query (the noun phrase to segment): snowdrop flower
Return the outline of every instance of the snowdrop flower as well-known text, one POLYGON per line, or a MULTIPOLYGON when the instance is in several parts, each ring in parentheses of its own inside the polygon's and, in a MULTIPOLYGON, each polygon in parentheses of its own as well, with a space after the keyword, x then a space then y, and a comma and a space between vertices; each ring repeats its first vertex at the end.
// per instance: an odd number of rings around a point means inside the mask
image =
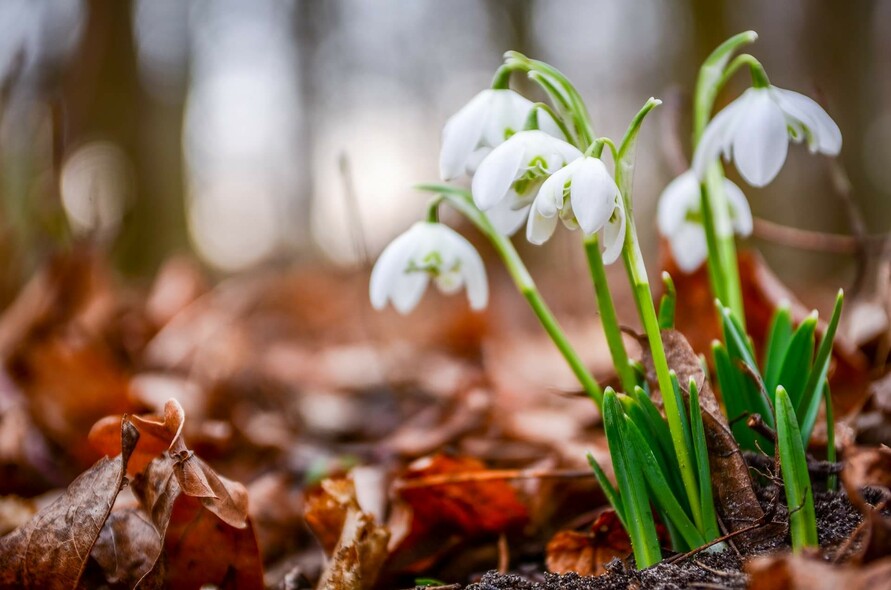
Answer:
MULTIPOLYGON (((696 175, 692 170, 688 170, 669 183, 662 193, 658 204, 657 219, 660 233, 668 239, 673 258, 684 273, 692 273, 706 260, 708 252, 705 231, 702 221, 700 183, 696 175)), ((751 212, 745 196, 735 184, 725 178, 723 186, 730 210, 732 228, 738 235, 745 236, 751 234, 753 223, 751 212)))
POLYGON ((618 224, 610 234, 612 242, 605 242, 606 251, 603 258, 607 264, 613 262, 621 251, 625 230, 625 219, 618 187, 601 160, 593 157, 582 157, 570 163, 545 180, 534 200, 527 224, 527 239, 534 244, 541 244, 550 238, 555 230, 558 218, 570 229, 580 228, 589 235, 606 228, 608 223, 618 224))
MULTIPOLYGON (((534 103, 510 89, 487 89, 478 94, 448 120, 443 130, 442 147, 440 157, 440 173, 443 180, 452 180, 464 174, 473 175, 480 163, 492 150, 514 134, 522 130, 534 103)), ((539 111, 539 127, 555 137, 564 138, 558 126, 547 113, 539 111)))
POLYGON ((817 102, 799 93, 771 86, 750 88, 719 113, 706 128, 696 150, 693 161, 693 168, 698 178, 702 180, 708 167, 722 152, 726 161, 733 158, 742 177, 750 184, 757 187, 765 186, 777 175, 786 158, 789 140, 800 142, 806 140, 811 153, 821 153, 832 156, 839 154, 842 142, 840 129, 817 102))
POLYGON ((491 220, 499 232, 509 235, 518 229, 522 224, 538 189, 546 178, 570 162, 582 157, 582 153, 575 147, 540 130, 529 130, 519 132, 493 150, 481 163, 472 181, 472 192, 475 203, 480 209, 489 213, 491 220))
POLYGON ((449 294, 457 292, 465 283, 471 308, 479 310, 486 306, 488 298, 488 287, 484 266, 480 255, 464 237, 445 225, 434 222, 422 221, 415 224, 386 247, 374 267, 370 281, 370 297, 373 308, 380 310, 384 308, 389 300, 399 313, 406 314, 417 305, 431 278, 441 291, 449 294))

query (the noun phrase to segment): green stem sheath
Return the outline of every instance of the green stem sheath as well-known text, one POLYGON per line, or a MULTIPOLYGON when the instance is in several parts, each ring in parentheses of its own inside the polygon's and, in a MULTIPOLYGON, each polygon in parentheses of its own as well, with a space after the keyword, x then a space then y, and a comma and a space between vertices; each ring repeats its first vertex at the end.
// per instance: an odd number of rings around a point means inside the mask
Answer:
POLYGON ((685 407, 682 399, 673 385, 661 336, 661 331, 638 238, 633 213, 632 186, 633 170, 633 150, 637 134, 646 115, 662 102, 651 98, 633 119, 622 141, 615 170, 616 182, 620 190, 624 206, 627 226, 623 251, 623 258, 645 333, 647 337, 675 453, 677 457, 682 479, 693 513, 697 528, 703 531, 703 521, 700 506, 699 488, 692 448, 688 442, 684 420, 685 407))

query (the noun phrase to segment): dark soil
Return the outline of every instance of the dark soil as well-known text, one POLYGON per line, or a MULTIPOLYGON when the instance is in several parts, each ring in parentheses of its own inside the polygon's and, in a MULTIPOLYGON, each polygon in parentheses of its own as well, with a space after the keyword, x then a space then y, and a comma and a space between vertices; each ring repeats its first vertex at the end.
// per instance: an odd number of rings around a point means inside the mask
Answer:
MULTIPOLYGON (((465 590, 616 590, 630 588, 645 590, 663 590, 687 588, 713 588, 742 589, 746 587, 747 577, 742 571, 743 561, 752 556, 788 548, 788 513, 781 490, 772 486, 759 489, 759 497, 766 511, 773 511, 772 521, 779 525, 779 534, 741 554, 744 548, 735 547, 719 553, 699 553, 675 564, 661 563, 642 571, 634 571, 631 557, 625 562, 614 560, 607 566, 607 573, 596 577, 583 577, 573 573, 561 575, 537 573, 523 575, 488 572, 477 582, 467 586, 465 590)), ((861 515, 849 500, 845 492, 819 492, 815 498, 819 542, 825 554, 829 556, 847 539, 862 520, 861 515)), ((864 493, 868 502, 872 494, 868 489, 864 493)), ((545 568, 534 568, 540 572, 545 568)))

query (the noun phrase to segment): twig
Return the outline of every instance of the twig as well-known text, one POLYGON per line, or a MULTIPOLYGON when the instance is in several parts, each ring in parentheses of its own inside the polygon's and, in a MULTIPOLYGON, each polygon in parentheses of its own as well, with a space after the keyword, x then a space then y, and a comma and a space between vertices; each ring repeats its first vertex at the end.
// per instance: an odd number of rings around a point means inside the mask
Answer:
POLYGON ((751 429, 760 434, 775 444, 777 439, 776 436, 776 432, 766 424, 760 414, 754 413, 756 414, 750 414, 745 425, 751 429))
MULTIPOLYGON (((860 240, 854 236, 794 228, 755 216, 753 232, 756 237, 782 245, 805 250, 843 254, 854 254, 858 252, 860 240)), ((871 253, 880 253, 891 238, 888 234, 871 234, 862 237, 862 242, 864 250, 871 253)))
POLYGON ((499 536, 497 545, 498 551, 498 569, 499 573, 504 574, 508 572, 510 560, 509 548, 506 535, 502 532, 499 536))
POLYGON ((502 470, 495 470, 464 472, 432 475, 408 480, 397 480, 394 484, 394 490, 409 489, 474 482, 521 479, 577 479, 594 478, 594 473, 589 470, 553 470, 535 469, 529 470, 506 469, 502 470))

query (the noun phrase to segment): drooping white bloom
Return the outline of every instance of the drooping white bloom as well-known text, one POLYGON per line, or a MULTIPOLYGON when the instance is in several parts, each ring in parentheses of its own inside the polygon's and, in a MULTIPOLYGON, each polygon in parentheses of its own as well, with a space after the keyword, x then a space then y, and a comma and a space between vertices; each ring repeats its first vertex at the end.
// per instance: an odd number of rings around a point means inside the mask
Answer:
POLYGON ((719 113, 707 126, 694 154, 693 169, 701 180, 709 165, 722 153, 726 161, 733 158, 740 173, 747 182, 756 187, 766 186, 777 175, 786 158, 789 140, 797 142, 806 141, 811 152, 833 156, 839 153, 843 141, 839 128, 819 104, 810 98, 799 93, 771 86, 762 88, 750 88, 719 113))
POLYGON ((570 162, 582 157, 582 153, 575 147, 540 130, 520 131, 491 152, 480 165, 472 181, 472 192, 475 203, 481 210, 491 213, 490 218, 499 232, 509 235, 518 229, 527 214, 536 193, 544 180, 570 162))
MULTIPOLYGON (((706 259, 708 254, 705 230, 702 221, 700 183, 693 170, 688 170, 669 183, 660 196, 657 215, 658 226, 661 234, 667 238, 674 258, 681 270, 686 273, 693 273, 706 259)), ((753 225, 752 215, 746 197, 737 185, 725 178, 723 186, 730 210, 732 230, 743 237, 751 234, 753 225)))
POLYGON ((439 223, 423 221, 415 223, 409 230, 399 236, 385 248, 374 267, 370 281, 370 297, 373 308, 381 310, 390 300, 398 312, 406 314, 416 306, 431 279, 443 293, 456 293, 465 284, 471 308, 478 310, 486 306, 488 298, 488 286, 484 267, 481 257, 470 243, 462 236, 447 226, 439 223))
MULTIPOLYGON (((527 118, 534 103, 512 90, 506 89, 487 89, 478 94, 448 120, 443 130, 442 147, 440 157, 440 172, 442 180, 452 180, 464 174, 472 175, 482 161, 493 149, 524 128, 527 118)), ((542 130, 556 137, 564 137, 557 125, 547 113, 539 111, 539 125, 542 130)))
POLYGON ((604 242, 605 249, 604 262, 612 263, 621 251, 625 228, 625 218, 618 187, 601 160, 593 157, 580 157, 556 172, 545 181, 534 200, 527 224, 527 239, 534 244, 541 244, 550 238, 556 227, 558 218, 570 229, 581 228, 585 234, 592 234, 606 227, 611 221, 619 224, 610 236, 619 243, 604 242))

